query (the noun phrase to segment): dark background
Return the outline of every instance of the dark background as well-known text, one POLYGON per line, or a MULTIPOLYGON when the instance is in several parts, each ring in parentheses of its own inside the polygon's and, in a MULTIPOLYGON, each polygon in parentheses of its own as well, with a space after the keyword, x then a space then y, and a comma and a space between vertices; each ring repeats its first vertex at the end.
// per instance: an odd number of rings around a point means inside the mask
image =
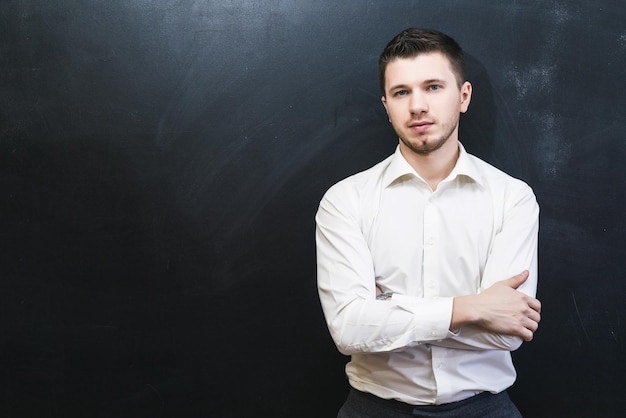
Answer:
POLYGON ((539 298, 543 301, 543 321, 534 341, 513 354, 520 376, 510 393, 526 417, 619 417, 626 412, 625 308, 626 112, 626 5, 617 1, 368 1, 224 0, 220 1, 132 0, 0 0, 0 417, 334 417, 348 390, 342 369, 347 359, 337 353, 323 321, 315 286, 314 215, 321 196, 333 183, 388 156, 397 142, 380 105, 376 67, 378 54, 394 34, 409 26, 435 27, 455 37, 466 50, 475 91, 471 109, 462 119, 461 138, 468 150, 533 186, 541 206, 539 298))

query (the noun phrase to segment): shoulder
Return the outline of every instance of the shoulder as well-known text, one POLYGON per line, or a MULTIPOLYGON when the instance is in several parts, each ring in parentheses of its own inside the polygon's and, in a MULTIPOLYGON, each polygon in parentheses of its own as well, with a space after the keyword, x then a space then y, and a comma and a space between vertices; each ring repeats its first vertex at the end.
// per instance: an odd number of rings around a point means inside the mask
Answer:
POLYGON ((480 178, 478 180, 494 187, 501 187, 519 189, 532 193, 531 187, 524 181, 511 175, 483 160, 468 153, 468 157, 476 169, 480 178))
POLYGON ((537 206, 536 197, 530 185, 524 181, 511 175, 479 158, 472 155, 468 155, 471 162, 475 167, 479 182, 487 189, 494 199, 501 201, 504 206, 515 206, 523 202, 527 202, 532 206, 537 206))
POLYGON ((393 156, 391 156, 367 169, 352 175, 336 183, 327 190, 322 200, 331 200, 360 199, 360 197, 377 190, 377 186, 380 182, 384 174, 386 169, 389 165, 393 156))

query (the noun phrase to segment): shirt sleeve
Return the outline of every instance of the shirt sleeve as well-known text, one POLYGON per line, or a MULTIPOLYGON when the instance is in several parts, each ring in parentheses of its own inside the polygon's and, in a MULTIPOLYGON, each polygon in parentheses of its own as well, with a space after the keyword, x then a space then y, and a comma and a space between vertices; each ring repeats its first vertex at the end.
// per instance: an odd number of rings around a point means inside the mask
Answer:
POLYGON ((422 343, 447 338, 452 313, 452 298, 421 299, 395 295, 389 301, 379 301, 375 299, 376 291, 375 274, 372 257, 360 226, 362 213, 357 188, 348 186, 345 181, 332 187, 322 199, 316 217, 316 244, 318 289, 322 307, 330 333, 340 352, 347 355, 360 353, 393 351, 422 343))
MULTIPOLYGON (((504 211, 501 228, 495 234, 492 247, 483 273, 479 292, 502 280, 507 279, 525 270, 529 270, 529 276, 525 283, 520 286, 518 290, 532 297, 536 296, 538 276, 538 254, 539 207, 534 193, 524 182, 516 181, 507 189, 507 196, 503 199, 504 211)), ((450 348, 467 349, 495 349, 513 351, 520 347, 523 341, 520 337, 498 334, 489 332, 478 326, 470 325, 462 327, 459 331, 450 334, 449 338, 434 344, 450 348)))

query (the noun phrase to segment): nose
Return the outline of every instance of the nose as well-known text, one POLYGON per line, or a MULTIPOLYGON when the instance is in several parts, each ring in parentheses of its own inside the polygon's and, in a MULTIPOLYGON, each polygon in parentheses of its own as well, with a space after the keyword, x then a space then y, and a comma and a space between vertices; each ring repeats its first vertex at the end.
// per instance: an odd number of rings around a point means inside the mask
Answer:
POLYGON ((409 109, 412 114, 419 114, 428 112, 428 104, 426 96, 423 92, 417 91, 413 91, 410 98, 409 109))

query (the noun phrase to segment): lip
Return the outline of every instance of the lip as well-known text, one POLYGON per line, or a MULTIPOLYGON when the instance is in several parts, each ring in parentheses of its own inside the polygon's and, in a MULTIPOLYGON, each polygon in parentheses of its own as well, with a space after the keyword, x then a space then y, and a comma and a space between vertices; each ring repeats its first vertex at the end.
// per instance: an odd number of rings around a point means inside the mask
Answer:
POLYGON ((432 125, 433 127, 433 122, 427 121, 419 121, 421 122, 416 122, 409 124, 409 129, 416 131, 421 132, 428 130, 432 125))

